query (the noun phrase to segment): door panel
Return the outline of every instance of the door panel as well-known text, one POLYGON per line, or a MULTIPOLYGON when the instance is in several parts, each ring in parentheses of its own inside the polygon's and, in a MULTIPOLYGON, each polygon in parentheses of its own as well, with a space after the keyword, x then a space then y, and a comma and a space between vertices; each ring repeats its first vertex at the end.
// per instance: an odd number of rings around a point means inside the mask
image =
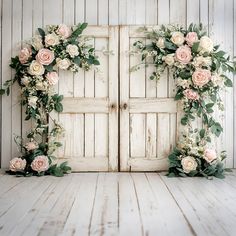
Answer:
POLYGON ((177 105, 173 98, 174 94, 174 84, 173 79, 169 76, 166 70, 159 81, 151 80, 148 78, 153 71, 153 66, 147 67, 140 67, 138 71, 130 72, 130 69, 141 62, 141 56, 133 53, 133 43, 138 40, 147 41, 142 33, 137 31, 138 26, 121 26, 120 31, 120 157, 121 171, 147 171, 166 170, 168 165, 167 160, 167 156, 175 144, 178 124, 177 109, 177 105))
POLYGON ((89 44, 94 45, 97 55, 99 56, 100 66, 96 69, 91 70, 87 72, 80 71, 78 74, 72 75, 68 72, 60 72, 59 92, 64 95, 63 104, 64 108, 63 112, 59 115, 59 120, 65 128, 65 135, 61 140, 63 147, 56 153, 60 162, 67 160, 73 171, 114 171, 118 170, 118 27, 100 26, 99 27, 91 26, 86 29, 84 34, 91 37, 89 44), (113 50, 110 54, 103 52, 113 50))

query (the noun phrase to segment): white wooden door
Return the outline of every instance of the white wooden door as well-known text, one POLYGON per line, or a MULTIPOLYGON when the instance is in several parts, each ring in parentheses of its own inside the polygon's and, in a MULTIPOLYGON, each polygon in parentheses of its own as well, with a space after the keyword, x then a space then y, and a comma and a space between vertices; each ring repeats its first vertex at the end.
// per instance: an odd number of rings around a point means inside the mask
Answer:
POLYGON ((86 72, 81 71, 77 74, 73 75, 69 72, 60 72, 59 93, 64 95, 64 100, 63 104, 64 108, 63 112, 59 116, 59 120, 66 130, 64 138, 62 139, 63 147, 58 151, 57 155, 60 162, 67 160, 73 171, 114 171, 118 170, 118 27, 114 26, 90 26, 85 30, 84 35, 91 36, 90 44, 94 45, 97 55, 99 56, 100 64, 98 71, 94 70, 86 72), (112 51, 110 54, 104 51, 112 51))
POLYGON ((147 171, 166 170, 168 166, 167 158, 176 141, 177 127, 177 105, 173 98, 174 94, 174 83, 172 78, 165 71, 159 82, 148 78, 153 71, 154 67, 141 67, 141 69, 135 72, 130 72, 131 67, 141 62, 141 55, 133 55, 129 53, 132 49, 133 43, 137 40, 145 41, 144 35, 136 30, 140 27, 134 26, 121 26, 120 31, 120 159, 121 171, 147 171))

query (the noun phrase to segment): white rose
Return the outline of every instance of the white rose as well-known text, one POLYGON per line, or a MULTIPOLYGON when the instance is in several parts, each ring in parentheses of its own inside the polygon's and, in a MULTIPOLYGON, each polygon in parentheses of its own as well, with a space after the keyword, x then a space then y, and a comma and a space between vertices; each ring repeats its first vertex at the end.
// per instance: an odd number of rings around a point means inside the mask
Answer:
POLYGON ((180 32, 173 32, 172 35, 171 40, 175 45, 179 46, 183 44, 185 40, 184 34, 180 32))
POLYGON ((43 75, 45 70, 42 64, 38 63, 35 59, 34 61, 32 61, 29 67, 29 73, 32 75, 43 75))
POLYGON ((36 49, 34 50, 38 50, 37 51, 43 48, 43 45, 41 37, 38 35, 33 38, 32 39, 32 46, 36 49))
POLYGON ((208 57, 199 56, 195 57, 193 61, 193 65, 196 67, 209 66, 213 63, 212 62, 211 57, 208 57))
POLYGON ((79 55, 78 47, 75 45, 69 44, 66 48, 66 50, 73 59, 74 57, 79 55))
POLYGON ((34 108, 35 110, 37 102, 38 98, 36 96, 32 96, 28 98, 28 105, 34 108))
POLYGON ((160 37, 159 36, 157 43, 156 41, 156 46, 162 49, 166 47, 165 46, 164 42, 165 42, 164 38, 160 37))
POLYGON ((208 53, 212 51, 214 47, 213 42, 209 37, 205 36, 201 37, 200 40, 199 49, 201 53, 208 52, 208 53))
POLYGON ((211 76, 211 80, 213 84, 214 87, 218 87, 216 86, 223 87, 224 85, 224 80, 220 75, 216 74, 215 74, 211 76))
POLYGON ((169 54, 167 55, 162 58, 165 62, 167 65, 172 66, 174 64, 175 60, 174 59, 174 55, 173 54, 169 54))
POLYGON ((194 157, 190 156, 188 156, 184 157, 181 161, 181 164, 185 173, 190 173, 192 171, 196 170, 196 169, 198 165, 194 157))
POLYGON ((45 36, 45 42, 46 46, 54 46, 59 44, 59 37, 54 33, 50 34, 49 34, 45 36))
POLYGON ((57 65, 60 69, 64 70, 68 69, 68 68, 71 64, 70 60, 66 58, 64 59, 60 59, 59 57, 56 61, 57 65))
POLYGON ((31 80, 31 78, 26 76, 25 75, 22 79, 21 77, 21 83, 26 86, 28 86, 31 80))

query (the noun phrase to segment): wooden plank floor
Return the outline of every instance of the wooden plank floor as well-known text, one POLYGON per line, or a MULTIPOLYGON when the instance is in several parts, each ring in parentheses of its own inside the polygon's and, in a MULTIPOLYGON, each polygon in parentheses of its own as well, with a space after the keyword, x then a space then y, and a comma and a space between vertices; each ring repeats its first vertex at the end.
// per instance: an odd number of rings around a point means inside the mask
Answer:
POLYGON ((22 235, 26 236, 43 235, 51 236, 56 235, 76 235, 80 236, 97 235, 152 236, 178 235, 183 236, 196 235, 205 236, 210 235, 215 236, 236 235, 236 170, 222 180, 217 179, 209 180, 202 178, 166 178, 163 173, 73 173, 63 178, 47 177, 18 178, 13 176, 0 175, 0 236, 7 236, 11 235, 18 236, 22 235))

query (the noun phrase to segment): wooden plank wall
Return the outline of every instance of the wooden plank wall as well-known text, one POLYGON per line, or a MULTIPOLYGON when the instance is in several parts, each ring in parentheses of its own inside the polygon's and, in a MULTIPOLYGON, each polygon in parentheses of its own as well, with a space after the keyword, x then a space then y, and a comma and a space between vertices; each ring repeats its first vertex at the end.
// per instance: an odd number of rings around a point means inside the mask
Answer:
MULTIPOLYGON (((179 23, 185 25, 191 22, 197 23, 201 22, 206 25, 209 33, 217 43, 222 43, 224 49, 230 52, 231 55, 236 55, 236 0, 140 0, 10 0, 0 0, 1 11, 0 34, 1 43, 0 52, 0 60, 1 66, 0 70, 2 82, 10 78, 12 73, 8 66, 10 57, 15 55, 21 45, 20 41, 29 38, 35 31, 37 27, 45 26, 45 24, 66 22, 67 23, 74 23, 85 21, 92 25, 123 25, 130 24, 134 25, 143 24, 179 23), (69 14, 71 9, 75 9, 73 15, 69 14)), ((10 97, 3 96, 1 100, 1 167, 7 167, 9 160, 17 154, 17 150, 11 134, 24 134, 31 124, 25 122, 21 122, 21 109, 18 104, 17 97, 19 92, 15 86, 10 97)), ((234 116, 235 112, 236 84, 233 89, 227 92, 222 96, 226 107, 225 111, 222 115, 218 112, 215 114, 220 117, 225 131, 217 143, 219 149, 224 149, 228 152, 227 167, 236 167, 236 156, 234 159, 234 150, 236 150, 236 139, 233 138, 236 131, 236 120, 234 116)))

